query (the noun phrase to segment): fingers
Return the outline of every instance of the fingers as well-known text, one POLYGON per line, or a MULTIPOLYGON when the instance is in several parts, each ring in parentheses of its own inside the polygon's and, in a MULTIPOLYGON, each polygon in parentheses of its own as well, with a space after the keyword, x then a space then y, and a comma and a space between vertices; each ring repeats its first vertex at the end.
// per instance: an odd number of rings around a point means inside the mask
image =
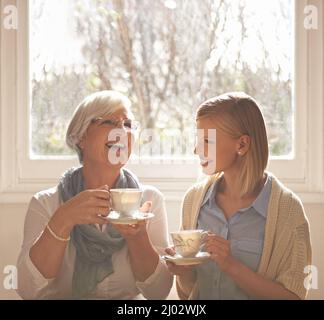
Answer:
POLYGON ((107 207, 93 207, 87 212, 89 212, 91 216, 97 216, 99 215, 104 217, 108 216, 109 212, 110 214, 110 209, 107 207))
POLYGON ((205 243, 204 248, 207 252, 216 252, 226 254, 228 251, 229 253, 229 242, 223 243, 225 242, 219 242, 218 240, 212 239, 210 239, 205 243))
POLYGON ((142 206, 140 209, 141 212, 145 213, 150 212, 150 210, 152 206, 152 202, 150 201, 146 201, 142 206))
POLYGON ((100 187, 94 190, 105 190, 109 191, 109 186, 108 185, 104 185, 100 187))
POLYGON ((141 225, 137 223, 138 224, 114 224, 115 228, 122 232, 126 232, 135 230, 139 230, 141 227, 141 225))
POLYGON ((141 220, 137 222, 137 225, 142 226, 146 226, 147 222, 146 220, 141 220))
POLYGON ((108 216, 110 212, 108 211, 103 212, 96 215, 103 218, 107 218, 107 216, 108 216))
POLYGON ((166 264, 170 273, 180 276, 187 272, 192 271, 192 266, 178 266, 173 263, 169 261, 166 261, 166 264))
POLYGON ((176 253, 174 249, 174 247, 168 247, 170 248, 166 248, 165 251, 168 255, 174 256, 176 253))
POLYGON ((137 225, 139 224, 133 225, 125 225, 113 224, 114 228, 119 232, 125 237, 130 237, 135 236, 141 232, 141 226, 137 225))
MULTIPOLYGON (((166 261, 166 264, 170 273, 180 276, 187 272, 192 270, 193 267, 191 266, 179 266, 175 264, 171 261, 166 261)), ((174 256, 176 253, 174 249, 174 247, 169 247, 165 249, 165 252, 169 255, 174 256)))
POLYGON ((225 255, 229 252, 228 251, 226 248, 216 245, 210 245, 205 247, 205 250, 211 254, 221 255, 225 255))
POLYGON ((223 255, 224 251, 218 248, 219 247, 212 246, 210 247, 206 250, 206 251, 212 255, 219 256, 219 255, 223 255))
POLYGON ((102 199, 101 199, 95 198, 97 199, 92 199, 92 202, 94 206, 100 208, 100 207, 105 208, 110 208, 110 204, 109 201, 102 199))
POLYGON ((91 196, 98 199, 102 199, 107 201, 110 200, 110 192, 107 190, 87 190, 89 191, 91 196))
POLYGON ((91 220, 90 224, 96 224, 103 225, 111 223, 109 222, 110 221, 105 218, 98 216, 97 217, 93 217, 91 220))
POLYGON ((209 234, 204 238, 204 242, 206 243, 210 241, 216 241, 220 243, 222 243, 226 245, 230 242, 229 241, 217 235, 211 233, 207 233, 209 234))
POLYGON ((230 255, 231 250, 230 249, 230 241, 227 240, 217 235, 213 234, 209 232, 207 236, 203 241, 203 246, 205 251, 209 252, 212 256, 212 260, 213 259, 217 262, 221 259, 222 259, 230 255))
POLYGON ((140 228, 139 227, 139 226, 135 224, 125 225, 115 224, 116 228, 117 229, 121 231, 125 231, 123 232, 136 229, 140 228))

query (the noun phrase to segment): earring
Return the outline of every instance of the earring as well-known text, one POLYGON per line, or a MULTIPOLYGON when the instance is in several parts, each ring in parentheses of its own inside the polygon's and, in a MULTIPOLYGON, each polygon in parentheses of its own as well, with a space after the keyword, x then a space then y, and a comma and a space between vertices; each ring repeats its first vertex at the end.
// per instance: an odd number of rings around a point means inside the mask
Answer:
POLYGON ((241 155, 243 153, 240 151, 239 150, 238 155, 241 155))

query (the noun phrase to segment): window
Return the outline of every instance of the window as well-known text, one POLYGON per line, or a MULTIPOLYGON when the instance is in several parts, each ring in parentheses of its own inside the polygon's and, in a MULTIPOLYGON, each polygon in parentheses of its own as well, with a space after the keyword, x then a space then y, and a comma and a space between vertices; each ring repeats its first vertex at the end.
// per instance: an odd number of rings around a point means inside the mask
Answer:
MULTIPOLYGON (((168 139, 184 128, 192 135, 192 117, 197 105, 207 97, 230 90, 242 90, 256 97, 261 103, 267 121, 272 156, 268 168, 307 201, 323 201, 323 179, 324 137, 318 133, 324 131, 323 64, 324 33, 322 20, 324 7, 322 0, 310 1, 319 9, 319 30, 306 30, 303 23, 308 0, 290 1, 234 1, 190 0, 140 1, 102 0, 99 6, 90 6, 90 0, 62 1, 37 0, 0 0, 1 8, 14 4, 18 10, 18 30, 5 30, 1 24, 0 117, 0 201, 27 201, 30 194, 56 183, 62 171, 78 162, 63 143, 65 128, 74 108, 87 93, 112 87, 125 93, 132 99, 137 117, 144 127, 159 127, 158 135, 168 139), (131 42, 131 54, 123 49, 123 45, 129 48, 131 42), (263 11, 267 13, 264 19, 259 18, 263 11), (77 21, 86 21, 80 25, 77 21), (269 30, 269 21, 273 21, 269 30)), ((195 162, 175 163, 170 165, 157 163, 130 165, 144 182, 155 184, 171 199, 178 201, 186 188, 194 182, 198 174, 198 168, 195 162)), ((188 149, 188 157, 192 150, 188 149)))
MULTIPOLYGON (((193 133, 195 110, 200 103, 210 97, 230 91, 244 91, 253 96, 261 103, 268 127, 271 155, 292 157, 294 152, 293 137, 293 104, 292 97, 293 75, 294 4, 292 0, 277 0, 264 2, 256 0, 202 0, 198 1, 178 0, 137 1, 133 0, 103 0, 94 4, 92 0, 31 0, 30 4, 31 100, 31 155, 36 156, 67 155, 72 154, 65 145, 64 137, 67 124, 75 107, 88 94, 98 90, 113 89, 123 92, 132 100, 135 113, 144 128, 153 128, 157 133, 157 139, 167 143, 176 135, 183 144, 178 156, 188 151, 188 156, 192 154, 193 147, 186 147, 192 140, 187 136, 193 133)), ((161 148, 140 148, 141 155, 166 155, 162 144, 161 148)))

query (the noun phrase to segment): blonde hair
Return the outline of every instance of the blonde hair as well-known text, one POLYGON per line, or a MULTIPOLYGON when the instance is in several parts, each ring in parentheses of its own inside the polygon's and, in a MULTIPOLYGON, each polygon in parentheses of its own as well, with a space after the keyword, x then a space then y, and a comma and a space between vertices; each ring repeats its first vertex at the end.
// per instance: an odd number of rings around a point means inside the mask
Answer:
MULTIPOLYGON (((242 92, 230 92, 210 99, 201 104, 198 109, 196 120, 207 117, 210 118, 217 118, 217 129, 235 139, 237 139, 244 135, 248 135, 251 140, 249 151, 242 157, 242 163, 239 180, 241 183, 241 195, 251 194, 259 185, 263 177, 268 162, 269 154, 267 134, 264 119, 257 103, 252 97, 242 92)), ((215 174, 219 176, 220 172, 215 174)))
POLYGON ((77 107, 69 124, 66 135, 66 142, 69 147, 77 152, 80 163, 83 161, 83 156, 81 148, 78 145, 83 137, 92 121, 97 118, 109 115, 121 110, 126 110, 132 117, 133 115, 130 109, 131 103, 127 97, 116 91, 107 90, 103 91, 97 92, 86 97, 77 107))

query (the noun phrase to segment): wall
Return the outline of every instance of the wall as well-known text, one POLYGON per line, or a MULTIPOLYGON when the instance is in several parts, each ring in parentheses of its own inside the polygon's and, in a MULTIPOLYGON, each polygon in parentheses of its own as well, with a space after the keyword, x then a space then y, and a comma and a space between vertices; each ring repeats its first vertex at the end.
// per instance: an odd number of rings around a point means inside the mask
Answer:
MULTIPOLYGON (((3 282, 5 275, 3 272, 4 266, 9 265, 15 265, 21 244, 24 218, 27 207, 27 204, 14 204, 6 205, 0 204, 0 250, 1 254, 0 259, 0 299, 20 299, 15 292, 11 290, 5 290, 3 286, 3 282)), ((311 299, 324 299, 324 258, 322 246, 324 242, 324 205, 305 205, 305 208, 310 221, 311 229, 311 234, 313 245, 313 263, 318 269, 318 290, 311 290, 309 297, 311 299)), ((173 202, 167 202, 167 207, 169 219, 169 231, 175 230, 179 227, 180 209, 180 202, 171 201, 173 202)), ((174 289, 169 297, 173 298, 176 297, 174 289)))

